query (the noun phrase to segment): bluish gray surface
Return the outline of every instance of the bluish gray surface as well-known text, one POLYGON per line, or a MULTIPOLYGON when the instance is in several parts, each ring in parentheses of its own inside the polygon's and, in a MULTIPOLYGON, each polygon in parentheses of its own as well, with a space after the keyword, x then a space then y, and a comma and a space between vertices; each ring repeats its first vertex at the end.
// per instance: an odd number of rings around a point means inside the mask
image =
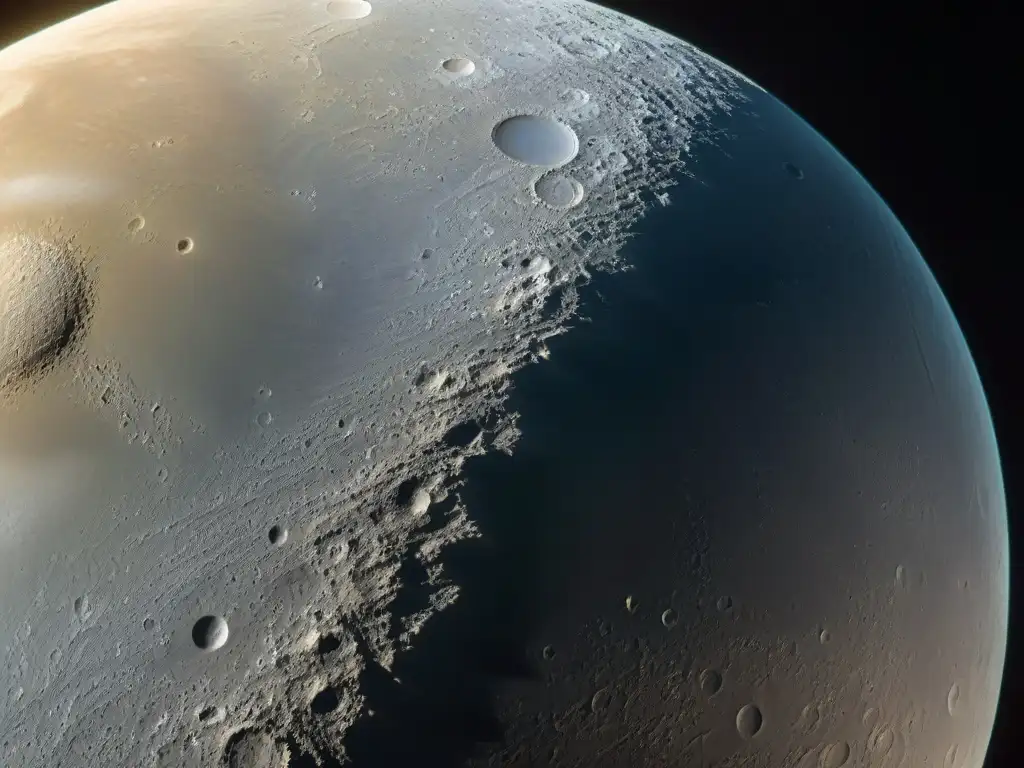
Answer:
POLYGON ((478 765, 590 765, 963 766, 980 765, 987 747, 1005 650, 1008 590, 1006 518, 998 455, 983 391, 956 320, 911 240, 876 193, 818 134, 768 94, 747 88, 745 107, 713 119, 715 141, 697 150, 690 171, 638 225, 624 255, 635 271, 597 277, 583 292, 581 319, 566 336, 550 341, 551 360, 518 372, 510 405, 522 414, 515 456, 490 455, 467 463, 467 504, 477 511, 484 538, 461 545, 453 557, 453 578, 465 588, 459 603, 424 630, 420 646, 396 664, 399 687, 369 675, 369 704, 379 713, 349 734, 356 765, 457 765, 470 754, 478 765), (718 671, 723 686, 709 698, 700 674, 718 671), (744 739, 752 704, 764 718, 755 736, 744 739), (764 747, 787 745, 766 762, 764 747))
POLYGON ((754 84, 690 45, 622 15, 572 0, 224 0, 120 0, 0 51, 0 667, 0 762, 6 766, 280 767, 284 762, 447 766, 459 764, 812 768, 978 767, 990 734, 1006 640, 1007 534, 998 456, 983 392, 957 324, 920 256, 882 201, 822 139, 754 84))

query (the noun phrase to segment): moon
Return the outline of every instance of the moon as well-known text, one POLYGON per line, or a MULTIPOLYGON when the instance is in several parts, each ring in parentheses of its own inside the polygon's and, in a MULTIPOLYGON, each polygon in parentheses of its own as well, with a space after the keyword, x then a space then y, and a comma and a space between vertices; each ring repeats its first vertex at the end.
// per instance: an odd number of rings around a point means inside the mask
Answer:
POLYGON ((543 765, 982 766, 992 727, 1006 648, 1009 559, 1005 501, 997 447, 982 386, 958 324, 917 248, 883 201, 827 141, 755 83, 691 45, 636 20, 577 0, 248 0, 117 0, 0 50, 0 532, 1 764, 174 766, 319 764, 543 765))

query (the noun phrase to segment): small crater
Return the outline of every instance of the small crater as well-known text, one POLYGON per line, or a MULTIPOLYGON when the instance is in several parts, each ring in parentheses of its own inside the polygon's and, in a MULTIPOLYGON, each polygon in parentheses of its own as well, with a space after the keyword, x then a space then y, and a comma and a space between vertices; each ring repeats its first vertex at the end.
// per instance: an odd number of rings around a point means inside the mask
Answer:
POLYGON ((454 57, 444 61, 441 66, 446 71, 454 75, 461 76, 467 76, 471 74, 475 71, 475 63, 470 59, 462 57, 454 57))
POLYGON ((950 688, 947 695, 947 709, 950 715, 954 715, 959 704, 961 694, 960 689, 957 683, 953 683, 950 688))
POLYGON ((727 596, 723 596, 717 599, 717 609, 721 612, 726 612, 732 609, 733 605, 733 601, 731 597, 727 596))
POLYGON ((400 483, 397 489, 395 498, 396 502, 399 506, 408 506, 412 501, 415 493, 420 486, 420 481, 418 477, 411 477, 400 483))
POLYGON ((879 755, 887 755, 892 748, 895 740, 894 732, 889 728, 881 728, 872 732, 868 739, 868 750, 879 755))
POLYGON ((561 166, 574 158, 579 150, 579 141, 575 132, 568 126, 554 119, 535 115, 519 115, 505 120, 498 124, 492 132, 492 139, 497 148, 511 158, 524 164, 554 167, 561 166))
POLYGON ((701 691, 707 696, 713 696, 721 690, 723 682, 722 676, 717 670, 709 669, 705 669, 700 675, 699 679, 701 691))
POLYGON ((327 687, 315 695, 310 703, 310 709, 313 714, 322 716, 328 714, 337 710, 340 705, 340 699, 336 690, 332 687, 327 687))
POLYGON ((84 594, 74 600, 73 607, 74 612, 77 617, 82 620, 86 619, 91 613, 91 608, 87 594, 84 594))
POLYGON ((266 733, 250 730, 243 730, 232 735, 225 748, 225 760, 228 768, 279 768, 287 764, 289 752, 285 744, 277 742, 266 733))
POLYGON ((364 18, 371 14, 372 8, 371 4, 362 0, 331 0, 326 4, 326 9, 329 14, 340 19, 352 20, 364 18))
POLYGON ((554 648, 550 645, 548 645, 543 648, 542 653, 543 658, 549 661, 553 659, 556 654, 554 648))
POLYGON ((739 734, 742 738, 747 739, 753 738, 761 729, 763 724, 763 716, 760 709, 755 704, 747 704, 738 711, 736 718, 736 727, 739 734))
POLYGON ((662 624, 667 628, 673 628, 678 622, 678 615, 676 611, 670 608, 665 610, 662 614, 661 617, 662 624))
POLYGON ((587 104, 590 100, 590 94, 584 90, 577 88, 571 88, 561 93, 561 98, 573 105, 579 106, 587 104))
POLYGON ((186 237, 178 240, 176 244, 176 249, 179 254, 187 254, 192 252, 194 248, 194 241, 190 238, 186 237))
POLYGON ((272 414, 268 412, 261 412, 257 417, 257 422, 259 426, 264 428, 269 427, 273 420, 272 414))
POLYGON ((288 536, 288 532, 287 528, 276 524, 271 526, 268 532, 268 539, 272 546, 282 546, 287 540, 288 536))
POLYGON ((134 234, 142 230, 145 225, 145 220, 143 216, 137 215, 130 220, 128 224, 128 229, 129 233, 134 234))
POLYGON ((197 714, 198 720, 202 723, 210 723, 219 722, 224 719, 224 711, 222 708, 215 706, 207 706, 197 714))
POLYGON ((202 617, 194 624, 191 635, 195 646, 201 650, 211 652, 222 648, 227 641, 229 634, 228 624, 223 617, 212 615, 207 615, 202 617))
POLYGON ((841 768, 846 765, 850 757, 851 749, 847 742, 842 741, 828 745, 821 754, 820 763, 821 768, 841 768))
POLYGON ((801 180, 804 178, 804 172, 797 166, 790 162, 785 162, 784 167, 787 173, 794 179, 801 180))
POLYGON ((320 636, 317 646, 317 651, 318 655, 323 656, 327 655, 338 649, 341 644, 341 640, 335 635, 329 633, 320 636))
POLYGON ((591 700, 591 708, 592 712, 596 713, 607 709, 611 701, 611 692, 609 688, 605 687, 595 692, 591 700))
POLYGON ((560 173, 549 173, 540 177, 534 184, 533 190, 537 198, 549 206, 558 209, 567 209, 575 206, 582 202, 584 195, 584 189, 581 183, 575 179, 560 173))

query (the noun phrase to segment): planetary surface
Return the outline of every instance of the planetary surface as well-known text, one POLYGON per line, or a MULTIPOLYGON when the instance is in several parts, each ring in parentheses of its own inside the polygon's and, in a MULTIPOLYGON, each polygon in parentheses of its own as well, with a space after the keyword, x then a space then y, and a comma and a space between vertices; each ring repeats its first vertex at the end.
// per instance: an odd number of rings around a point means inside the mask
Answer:
POLYGON ((874 190, 820 135, 755 83, 683 41, 615 12, 572 0, 254 0, 118 0, 0 50, 0 490, 0 764, 7 766, 749 766, 753 768, 981 767, 991 733, 1006 647, 1009 549, 998 449, 981 383, 956 320, 915 245, 874 190))

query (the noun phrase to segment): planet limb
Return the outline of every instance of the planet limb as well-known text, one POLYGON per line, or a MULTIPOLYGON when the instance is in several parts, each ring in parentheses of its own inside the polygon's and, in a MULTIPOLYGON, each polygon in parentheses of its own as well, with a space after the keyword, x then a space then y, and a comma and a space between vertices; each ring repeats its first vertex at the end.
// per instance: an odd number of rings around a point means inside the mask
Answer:
POLYGON ((12 768, 275 766, 746 766, 750 768, 930 765, 981 768, 991 733, 1006 651, 1009 551, 1000 457, 982 384, 956 319, 915 244, 884 201, 826 139, 756 83, 688 43, 624 15, 578 0, 117 0, 0 50, 0 659, 0 764, 12 768))

